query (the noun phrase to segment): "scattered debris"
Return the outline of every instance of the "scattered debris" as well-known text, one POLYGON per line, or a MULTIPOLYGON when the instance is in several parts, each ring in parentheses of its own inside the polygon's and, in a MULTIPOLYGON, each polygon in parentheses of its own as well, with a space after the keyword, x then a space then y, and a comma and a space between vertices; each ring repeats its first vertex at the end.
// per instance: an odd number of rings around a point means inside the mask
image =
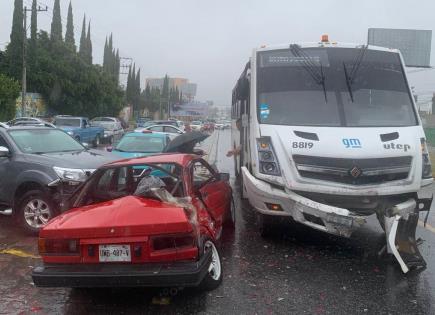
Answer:
POLYGON ((13 255, 19 257, 26 258, 30 258, 39 259, 40 257, 24 251, 16 249, 2 249, 4 250, 0 250, 0 254, 6 254, 13 255))

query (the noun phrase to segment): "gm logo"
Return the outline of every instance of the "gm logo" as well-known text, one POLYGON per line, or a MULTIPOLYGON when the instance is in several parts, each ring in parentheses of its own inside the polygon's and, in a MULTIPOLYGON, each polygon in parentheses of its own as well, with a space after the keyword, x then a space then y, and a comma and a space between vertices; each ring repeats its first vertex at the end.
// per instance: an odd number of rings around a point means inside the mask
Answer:
POLYGON ((358 139, 343 138, 342 141, 345 147, 348 148, 362 148, 361 141, 358 139))

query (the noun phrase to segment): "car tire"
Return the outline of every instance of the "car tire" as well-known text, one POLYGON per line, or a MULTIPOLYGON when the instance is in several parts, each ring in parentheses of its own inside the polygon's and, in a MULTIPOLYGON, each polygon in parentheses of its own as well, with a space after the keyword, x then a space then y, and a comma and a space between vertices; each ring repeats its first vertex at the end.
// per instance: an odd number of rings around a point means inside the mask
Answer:
POLYGON ((93 145, 95 148, 99 146, 101 142, 100 136, 101 135, 97 134, 93 142, 93 145))
POLYGON ((230 204, 230 208, 228 212, 226 214, 225 223, 224 221, 225 227, 233 229, 235 228, 236 218, 236 208, 234 199, 231 196, 230 204))
POLYGON ((223 277, 222 272, 222 264, 219 252, 214 242, 208 238, 203 241, 202 250, 203 255, 206 251, 211 250, 212 252, 212 260, 209 267, 206 275, 200 284, 200 288, 206 291, 210 291, 215 289, 221 285, 223 277))
POLYGON ((49 196, 41 190, 32 190, 25 193, 22 197, 17 203, 16 213, 16 217, 19 223, 24 229, 29 234, 37 235, 40 229, 47 224, 49 220, 55 216, 55 208, 53 202, 49 196))
POLYGON ((79 142, 81 143, 81 140, 79 136, 76 136, 74 139, 79 142))

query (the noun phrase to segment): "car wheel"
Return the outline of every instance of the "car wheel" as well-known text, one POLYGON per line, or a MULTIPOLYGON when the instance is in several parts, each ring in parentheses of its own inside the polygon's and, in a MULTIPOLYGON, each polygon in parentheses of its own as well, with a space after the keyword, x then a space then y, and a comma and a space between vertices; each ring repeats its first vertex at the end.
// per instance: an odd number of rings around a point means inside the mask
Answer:
POLYGON ((101 135, 97 134, 94 140, 93 145, 94 147, 98 147, 99 146, 101 142, 100 140, 100 136, 101 135))
POLYGON ((207 251, 212 251, 212 259, 209 266, 208 271, 206 275, 201 284, 201 288, 207 291, 210 291, 215 289, 221 284, 222 280, 222 267, 220 255, 215 245, 211 240, 207 239, 204 243, 203 247, 203 251, 204 255, 207 251))
POLYGON ((236 210, 235 203, 233 197, 231 197, 230 206, 230 208, 226 215, 225 224, 226 227, 233 228, 235 227, 236 217, 236 210))
POLYGON ((80 138, 81 137, 77 136, 75 138, 76 141, 80 142, 80 138))
POLYGON ((18 207, 16 215, 19 222, 26 232, 33 234, 37 234, 41 228, 47 224, 50 219, 54 217, 55 209, 52 201, 43 191, 39 190, 31 190, 24 194, 22 198, 18 202, 18 207))

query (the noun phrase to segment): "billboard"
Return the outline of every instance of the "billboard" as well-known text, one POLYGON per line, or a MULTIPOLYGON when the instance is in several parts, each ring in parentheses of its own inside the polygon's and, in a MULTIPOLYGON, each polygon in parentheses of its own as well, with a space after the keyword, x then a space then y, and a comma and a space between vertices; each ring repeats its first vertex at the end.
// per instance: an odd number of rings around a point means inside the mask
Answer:
POLYGON ((432 30, 398 29, 374 28, 369 28, 368 33, 368 44, 383 47, 399 49, 403 56, 406 66, 411 67, 430 67, 431 42, 432 36, 432 30))
POLYGON ((170 114, 171 116, 182 117, 207 117, 209 113, 209 104, 200 102, 187 102, 189 103, 179 104, 174 104, 171 106, 171 110, 170 114))

